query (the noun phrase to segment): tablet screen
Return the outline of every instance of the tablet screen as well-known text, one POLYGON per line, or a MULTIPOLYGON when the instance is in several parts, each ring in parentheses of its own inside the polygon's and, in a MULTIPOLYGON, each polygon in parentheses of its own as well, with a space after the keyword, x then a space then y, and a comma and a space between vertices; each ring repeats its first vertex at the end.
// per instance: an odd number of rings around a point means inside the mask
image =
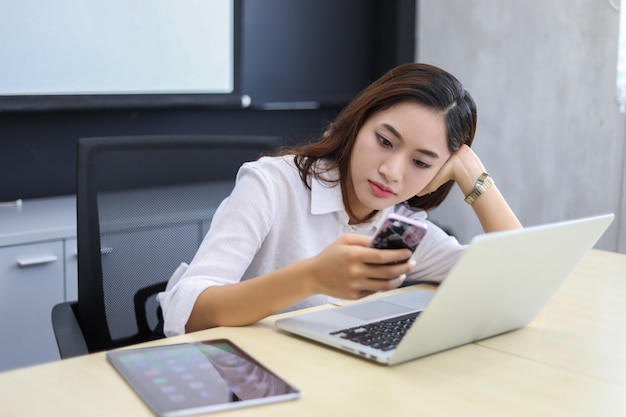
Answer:
POLYGON ((255 360, 229 340, 220 339, 200 342, 120 350, 107 352, 107 357, 110 362, 151 409, 159 416, 169 417, 190 415, 298 398, 299 391, 255 360))

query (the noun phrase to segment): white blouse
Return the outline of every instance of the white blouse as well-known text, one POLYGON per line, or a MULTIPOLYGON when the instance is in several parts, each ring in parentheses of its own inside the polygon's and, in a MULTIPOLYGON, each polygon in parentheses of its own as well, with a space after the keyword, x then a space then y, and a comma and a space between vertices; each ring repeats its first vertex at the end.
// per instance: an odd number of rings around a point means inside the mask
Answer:
MULTIPOLYGON (((344 208, 339 184, 311 180, 311 191, 303 184, 292 155, 276 157, 263 157, 257 161, 244 164, 240 169, 231 195, 222 202, 213 218, 210 229, 189 266, 184 265, 172 276, 165 291, 158 296, 165 322, 164 330, 167 336, 182 334, 197 297, 207 288, 214 285, 224 285, 255 278, 293 263, 316 255, 345 233, 374 234, 386 213, 393 211, 409 217, 426 220, 426 211, 414 212, 402 205, 394 206, 380 213, 369 223, 353 226, 348 224, 349 218, 344 208)), ((464 246, 429 221, 429 230, 414 255, 416 266, 407 276, 407 280, 441 281, 463 252, 464 246)), ((332 302, 337 300, 325 295, 316 295, 305 299, 285 310, 293 310, 332 302)))

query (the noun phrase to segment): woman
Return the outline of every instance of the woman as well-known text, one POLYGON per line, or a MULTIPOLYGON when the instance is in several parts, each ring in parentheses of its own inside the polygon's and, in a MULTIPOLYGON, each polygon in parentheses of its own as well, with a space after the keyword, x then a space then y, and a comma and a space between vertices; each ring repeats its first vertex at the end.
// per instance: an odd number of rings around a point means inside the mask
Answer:
POLYGON ((159 298, 164 312, 165 332, 169 336, 217 326, 234 326, 250 324, 274 313, 327 303, 339 299, 358 299, 375 292, 397 288, 405 279, 441 281, 462 253, 464 246, 430 222, 428 233, 409 261, 407 250, 380 250, 367 247, 386 214, 394 212, 425 221, 428 211, 444 201, 455 182, 460 187, 486 232, 520 228, 520 223, 489 176, 480 160, 470 148, 476 129, 476 107, 472 98, 456 78, 439 68, 425 64, 411 63, 396 67, 366 88, 341 112, 318 142, 301 146, 241 166, 233 193, 221 205, 213 219, 211 227, 193 260, 181 278, 173 279, 159 298))

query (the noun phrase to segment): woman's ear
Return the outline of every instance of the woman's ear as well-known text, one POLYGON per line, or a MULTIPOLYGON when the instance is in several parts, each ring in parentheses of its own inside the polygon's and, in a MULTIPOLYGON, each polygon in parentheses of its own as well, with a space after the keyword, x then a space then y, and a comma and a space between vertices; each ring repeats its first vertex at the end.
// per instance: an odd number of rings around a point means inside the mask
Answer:
POLYGON ((328 124, 328 125, 324 131, 322 135, 323 138, 325 138, 329 135, 333 128, 333 124, 332 122, 328 124))

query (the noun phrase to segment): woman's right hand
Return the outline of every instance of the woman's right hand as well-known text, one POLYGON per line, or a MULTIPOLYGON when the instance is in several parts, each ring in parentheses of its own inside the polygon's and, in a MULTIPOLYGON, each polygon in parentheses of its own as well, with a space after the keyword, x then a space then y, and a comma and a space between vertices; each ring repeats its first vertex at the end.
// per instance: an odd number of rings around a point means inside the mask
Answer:
POLYGON ((376 249, 368 247, 372 237, 348 234, 339 238, 316 256, 297 262, 253 279, 243 281, 230 285, 218 285, 209 287, 198 296, 185 328, 186 332, 196 331, 217 326, 238 326, 250 324, 282 310, 307 297, 317 294, 324 294, 337 298, 355 300, 376 292, 388 290, 398 287, 404 280, 405 274, 409 272, 415 263, 411 260, 397 264, 390 264, 408 259, 410 251, 406 249, 376 249))
POLYGON ((312 274, 312 289, 314 293, 323 294, 342 299, 355 300, 380 291, 384 291, 400 287, 406 275, 415 265, 415 261, 411 259, 405 262, 401 262, 412 256, 408 249, 377 249, 369 247, 372 237, 353 234, 345 234, 338 239, 317 255, 305 261, 310 263, 312 274))

